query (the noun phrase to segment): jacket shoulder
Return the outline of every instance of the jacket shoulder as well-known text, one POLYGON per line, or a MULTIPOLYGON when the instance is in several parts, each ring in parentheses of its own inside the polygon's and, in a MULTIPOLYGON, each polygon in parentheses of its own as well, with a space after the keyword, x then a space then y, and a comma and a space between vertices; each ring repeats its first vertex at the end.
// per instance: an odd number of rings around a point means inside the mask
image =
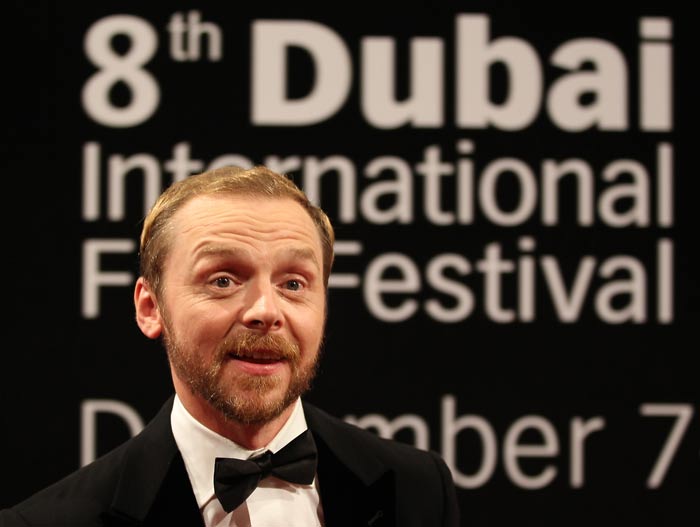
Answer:
POLYGON ((411 473, 413 478, 433 478, 437 476, 441 479, 449 478, 448 484, 452 485, 451 476, 443 459, 439 454, 431 450, 424 450, 397 440, 381 437, 376 433, 340 419, 309 403, 304 403, 305 415, 312 431, 323 439, 339 457, 349 464, 357 465, 361 460, 376 462, 408 477, 411 473))
POLYGON ((78 527, 103 525, 104 514, 112 509, 115 498, 126 491, 139 496, 139 501, 148 504, 148 500, 156 491, 176 451, 176 445, 170 429, 169 418, 172 401, 172 396, 141 432, 101 457, 32 495, 8 510, 0 512, 0 527, 20 525, 62 527, 78 527))
POLYGON ((3 511, 2 520, 6 523, 0 523, 1 526, 28 525, 51 525, 57 527, 75 527, 94 524, 84 519, 99 517, 102 512, 108 510, 118 482, 122 463, 129 444, 130 440, 105 455, 30 496, 7 511, 3 511))
POLYGON ((389 439, 333 416, 311 404, 303 403, 307 422, 314 435, 324 443, 324 447, 348 469, 367 483, 375 480, 382 474, 391 474, 395 490, 397 519, 401 525, 430 525, 459 526, 459 510, 454 482, 447 464, 437 452, 421 449, 394 439, 389 439))

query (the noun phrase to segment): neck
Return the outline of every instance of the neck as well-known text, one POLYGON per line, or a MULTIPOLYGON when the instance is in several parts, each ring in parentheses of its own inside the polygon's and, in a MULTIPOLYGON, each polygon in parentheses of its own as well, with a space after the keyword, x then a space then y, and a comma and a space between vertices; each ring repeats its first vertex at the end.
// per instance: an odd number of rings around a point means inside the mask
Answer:
POLYGON ((249 450, 255 450, 266 446, 281 429, 290 417, 294 409, 294 404, 289 405, 279 416, 270 421, 262 423, 247 424, 231 420, 223 415, 219 410, 213 407, 210 403, 195 395, 185 386, 180 386, 176 385, 176 392, 186 410, 198 421, 207 428, 249 450))

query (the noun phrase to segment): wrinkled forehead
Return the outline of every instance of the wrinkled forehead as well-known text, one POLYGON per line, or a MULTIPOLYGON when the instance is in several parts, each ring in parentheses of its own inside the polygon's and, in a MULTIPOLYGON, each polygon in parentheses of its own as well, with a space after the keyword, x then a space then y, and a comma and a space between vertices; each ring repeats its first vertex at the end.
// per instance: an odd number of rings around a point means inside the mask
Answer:
POLYGON ((293 199, 234 195, 209 195, 194 197, 182 207, 173 217, 171 244, 178 245, 179 240, 188 244, 198 244, 213 240, 246 243, 271 244, 295 244, 307 247, 318 254, 318 259, 322 261, 322 249, 321 236, 315 223, 304 207, 293 199))
POLYGON ((213 194, 196 196, 187 201, 173 216, 173 221, 181 227, 192 226, 198 223, 209 224, 212 220, 219 221, 243 222, 248 221, 263 224, 273 224, 277 222, 290 222, 299 227, 311 230, 316 230, 316 226, 311 216, 300 203, 291 198, 233 194, 213 194))

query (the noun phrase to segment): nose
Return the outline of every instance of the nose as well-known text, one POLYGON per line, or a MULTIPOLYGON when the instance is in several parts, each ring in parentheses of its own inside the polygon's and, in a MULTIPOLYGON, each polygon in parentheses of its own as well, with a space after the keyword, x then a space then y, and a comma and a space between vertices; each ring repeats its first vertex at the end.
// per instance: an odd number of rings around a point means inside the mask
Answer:
POLYGON ((282 325, 282 316, 276 291, 273 285, 268 282, 256 281, 251 283, 245 299, 245 305, 242 311, 242 322, 247 328, 262 331, 268 331, 280 328, 282 325))

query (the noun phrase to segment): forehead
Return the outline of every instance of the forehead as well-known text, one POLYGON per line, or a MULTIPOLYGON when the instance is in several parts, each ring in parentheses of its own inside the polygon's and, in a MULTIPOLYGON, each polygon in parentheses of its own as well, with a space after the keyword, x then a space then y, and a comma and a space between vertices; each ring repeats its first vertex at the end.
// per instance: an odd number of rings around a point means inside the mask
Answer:
POLYGON ((196 244, 234 242, 253 245, 268 244, 303 244, 320 253, 321 249, 320 235, 315 224, 305 209, 297 202, 289 198, 271 198, 254 196, 228 195, 197 196, 185 204, 173 217, 174 245, 178 245, 178 239, 189 245, 196 244))

